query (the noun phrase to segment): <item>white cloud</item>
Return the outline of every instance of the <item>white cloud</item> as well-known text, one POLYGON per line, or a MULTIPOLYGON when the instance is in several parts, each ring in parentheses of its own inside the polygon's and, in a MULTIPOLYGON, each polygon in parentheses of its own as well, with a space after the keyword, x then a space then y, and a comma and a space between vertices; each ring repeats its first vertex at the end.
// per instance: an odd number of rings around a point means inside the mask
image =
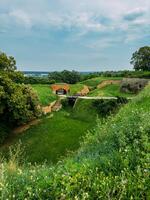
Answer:
POLYGON ((30 17, 30 15, 29 15, 25 12, 22 10, 14 10, 10 12, 9 11, 8 15, 12 21, 14 20, 17 24, 25 26, 25 27, 30 28, 32 25, 30 17))
MULTIPOLYGON (((49 1, 45 0, 30 0, 22 1, 14 0, 12 3, 12 0, 1 0, 1 10, 4 10, 4 13, 0 13, 0 28, 5 26, 13 28, 14 23, 18 26, 30 29, 35 26, 44 27, 58 30, 63 29, 74 30, 73 35, 74 33, 78 37, 84 36, 90 32, 95 32, 99 33, 104 32, 120 33, 134 40, 139 37, 130 37, 137 34, 139 28, 141 29, 150 24, 150 1, 148 0, 130 0, 122 1, 124 0, 108 0, 110 1, 102 0, 53 0, 49 1), (107 17, 107 21, 102 19, 107 17)), ((106 37, 107 43, 112 40, 106 37)), ((142 38, 142 32, 140 32, 141 36, 142 38)), ((117 34, 115 40, 118 37, 117 34)))

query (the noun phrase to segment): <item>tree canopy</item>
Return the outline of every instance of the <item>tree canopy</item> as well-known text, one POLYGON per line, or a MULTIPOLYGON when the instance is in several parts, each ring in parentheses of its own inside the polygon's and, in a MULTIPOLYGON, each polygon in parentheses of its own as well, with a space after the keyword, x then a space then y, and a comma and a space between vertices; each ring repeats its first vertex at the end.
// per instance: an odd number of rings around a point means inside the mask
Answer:
POLYGON ((5 75, 1 75, 0 78, 0 118, 4 120, 4 122, 6 122, 13 125, 21 124, 26 122, 29 121, 35 117, 37 117, 39 113, 38 105, 39 105, 38 97, 31 87, 27 85, 14 83, 8 76, 7 74, 5 75))
POLYGON ((80 73, 77 72, 73 70, 74 71, 63 70, 65 71, 59 72, 56 71, 49 73, 49 79, 52 80, 56 81, 57 82, 63 82, 71 84, 74 84, 80 81, 81 80, 81 76, 80 73))
POLYGON ((1 70, 4 71, 15 71, 16 69, 16 62, 14 58, 15 57, 9 56, 8 57, 5 53, 1 52, 0 53, 0 72, 1 70))
POLYGON ((150 48, 149 46, 145 46, 143 47, 142 47, 132 55, 131 62, 130 62, 134 67, 135 70, 144 71, 150 71, 150 48))

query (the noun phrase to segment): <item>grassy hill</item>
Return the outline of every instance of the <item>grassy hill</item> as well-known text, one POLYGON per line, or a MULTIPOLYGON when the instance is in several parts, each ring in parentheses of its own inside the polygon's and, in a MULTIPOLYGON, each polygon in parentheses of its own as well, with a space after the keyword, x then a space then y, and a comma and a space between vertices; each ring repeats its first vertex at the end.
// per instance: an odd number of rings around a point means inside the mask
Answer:
POLYGON ((41 105, 47 105, 56 100, 57 98, 58 97, 54 94, 53 93, 50 87, 50 85, 38 84, 33 84, 32 86, 33 88, 37 93, 38 94, 41 105))
POLYGON ((111 84, 113 85, 108 85, 103 88, 99 89, 99 88, 96 89, 91 91, 88 96, 103 96, 107 97, 108 95, 108 97, 115 96, 130 97, 135 96, 136 95, 129 93, 124 93, 120 91, 120 85, 118 84, 111 84))
POLYGON ((86 135, 83 143, 78 151, 63 161, 54 166, 44 165, 46 164, 31 166, 26 163, 23 165, 19 165, 15 156, 12 156, 9 162, 3 161, 1 165, 0 165, 2 176, 0 176, 0 194, 3 199, 29 199, 105 199, 125 199, 134 199, 139 200, 144 199, 148 199, 150 195, 149 165, 150 151, 149 135, 150 131, 150 85, 145 90, 138 95, 132 102, 122 108, 115 117, 109 118, 105 121, 99 121, 94 130, 86 135))
POLYGON ((80 83, 76 83, 78 84, 70 84, 70 95, 74 95, 81 91, 83 89, 84 85, 80 83))
POLYGON ((89 79, 82 82, 81 83, 93 88, 94 87, 95 87, 103 81, 108 80, 122 80, 122 77, 97 77, 95 78, 89 79))

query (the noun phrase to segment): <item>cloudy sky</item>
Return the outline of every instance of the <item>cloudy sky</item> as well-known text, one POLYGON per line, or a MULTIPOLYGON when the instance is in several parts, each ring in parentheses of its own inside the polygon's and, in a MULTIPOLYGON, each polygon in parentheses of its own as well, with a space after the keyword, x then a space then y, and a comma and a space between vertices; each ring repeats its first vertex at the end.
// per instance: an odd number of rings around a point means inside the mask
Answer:
POLYGON ((93 71, 126 69, 130 69, 133 67, 129 64, 132 53, 141 46, 150 45, 150 0, 12 0, 0 0, 0 50, 5 52, 9 55, 13 55, 16 59, 18 68, 22 70, 43 70, 49 71, 67 69, 75 69, 81 71, 93 71))

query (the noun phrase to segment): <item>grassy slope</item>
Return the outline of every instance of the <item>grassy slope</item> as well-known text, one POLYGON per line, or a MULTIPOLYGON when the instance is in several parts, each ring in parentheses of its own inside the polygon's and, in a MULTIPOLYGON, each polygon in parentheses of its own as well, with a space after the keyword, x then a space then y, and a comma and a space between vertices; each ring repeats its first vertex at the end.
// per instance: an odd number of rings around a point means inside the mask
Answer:
POLYGON ((108 97, 113 96, 119 96, 126 97, 135 96, 132 94, 128 93, 124 93, 120 91, 120 85, 118 84, 114 84, 106 86, 105 87, 100 89, 96 89, 90 92, 89 95, 90 96, 110 96, 108 97))
MULTIPOLYGON (((81 100, 77 104, 77 108, 73 109, 75 110, 70 109, 67 111, 63 110, 52 114, 55 114, 51 119, 49 116, 42 119, 41 123, 33 127, 26 131, 22 134, 17 136, 13 141, 13 145, 21 141, 25 149, 25 158, 30 162, 35 163, 33 162, 41 163, 45 161, 56 163, 59 159, 67 154, 67 151, 73 151, 79 148, 80 143, 81 139, 89 129, 93 128, 95 123, 97 114, 95 110, 94 112, 91 105, 91 101, 87 101, 85 102, 81 100), (89 117, 88 116, 89 109, 91 113, 89 117)), ((8 148, 3 147, 5 148, 1 148, 1 149, 5 155, 8 150, 8 148)))
POLYGON ((82 82, 81 83, 86 85, 90 87, 95 87, 103 81, 106 80, 120 80, 123 78, 121 77, 98 77, 90 79, 89 79, 82 82))
POLYGON ((79 92, 83 89, 84 85, 79 83, 75 84, 71 84, 70 87, 70 95, 73 95, 79 92))
POLYGON ((123 107, 115 117, 109 119, 104 123, 99 122, 94 131, 86 136, 85 141, 79 151, 73 157, 68 159, 54 167, 45 166, 27 167, 22 168, 20 173, 17 167, 14 171, 9 170, 10 163, 4 163, 6 169, 4 174, 1 178, 3 195, 8 198, 10 196, 15 194, 19 200, 25 198, 34 199, 105 199, 139 199, 137 200, 148 199, 150 182, 149 181, 148 160, 149 156, 148 151, 150 144, 148 139, 150 127, 150 85, 146 89, 131 102, 127 105, 123 107), (10 171, 13 176, 7 178, 7 174, 10 174, 10 171))
POLYGON ((40 101, 41 104, 43 105, 47 105, 56 100, 57 98, 57 96, 56 95, 52 93, 52 91, 50 87, 50 85, 37 84, 33 84, 32 86, 37 93, 39 97, 40 101))

